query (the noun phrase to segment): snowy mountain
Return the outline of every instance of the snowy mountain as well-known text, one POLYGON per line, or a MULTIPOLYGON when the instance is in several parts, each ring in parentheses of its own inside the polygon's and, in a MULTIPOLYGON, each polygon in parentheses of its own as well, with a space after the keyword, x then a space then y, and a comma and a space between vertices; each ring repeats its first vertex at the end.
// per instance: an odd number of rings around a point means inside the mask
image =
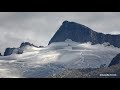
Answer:
POLYGON ((85 26, 81 24, 79 24, 74 22, 64 21, 60 28, 58 30, 52 38, 49 43, 50 44, 54 42, 61 42, 67 40, 65 39, 70 39, 76 42, 85 43, 87 42, 91 42, 93 44, 102 44, 106 42, 110 44, 111 45, 115 46, 116 47, 120 47, 120 35, 114 35, 99 33, 94 31, 86 26, 85 26))
POLYGON ((22 54, 14 54, 7 56, 1 56, 0 59, 0 77, 27 77, 25 78, 32 77, 47 77, 61 72, 67 69, 74 69, 95 68, 100 68, 101 66, 101 65, 105 64, 105 67, 107 67, 111 61, 113 57, 115 57, 120 51, 120 49, 112 46, 105 46, 104 44, 100 45, 100 44, 95 45, 91 45, 91 43, 85 43, 81 44, 73 41, 69 39, 68 39, 63 42, 56 42, 49 45, 45 47, 39 48, 31 46, 27 47, 22 54))
POLYGON ((4 51, 4 56, 7 56, 13 54, 22 54, 24 51, 25 50, 28 48, 28 51, 31 47, 35 48, 39 48, 38 47, 28 42, 25 42, 21 43, 20 47, 16 48, 6 48, 5 53, 4 51))
POLYGON ((16 48, 6 48, 5 53, 4 51, 4 56, 0 56, 0 77, 17 78, 21 77, 28 78, 33 77, 31 78, 36 78, 55 77, 59 76, 62 77, 66 76, 65 77, 69 75, 71 77, 85 77, 85 75, 87 75, 86 77, 89 77, 89 75, 94 76, 98 75, 103 72, 104 72, 105 74, 106 70, 112 72, 117 72, 116 70, 119 70, 119 68, 115 70, 116 69, 114 68, 108 67, 112 61, 115 56, 119 53, 120 53, 120 35, 113 35, 98 33, 83 25, 72 22, 64 21, 62 25, 59 30, 58 30, 50 41, 48 46, 43 47, 42 45, 38 47, 33 44, 26 42, 21 43, 20 47, 16 48))

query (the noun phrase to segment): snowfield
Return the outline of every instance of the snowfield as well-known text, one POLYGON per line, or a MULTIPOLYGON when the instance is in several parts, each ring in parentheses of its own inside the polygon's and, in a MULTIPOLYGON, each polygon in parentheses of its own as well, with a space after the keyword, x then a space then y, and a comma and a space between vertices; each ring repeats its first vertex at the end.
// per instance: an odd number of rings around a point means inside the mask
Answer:
POLYGON ((66 40, 65 42, 57 42, 53 43, 48 46, 40 48, 33 47, 27 46, 25 49, 23 54, 13 54, 9 56, 0 56, 0 77, 3 78, 21 78, 19 77, 26 78, 44 78, 58 73, 65 70, 66 68, 69 69, 89 68, 99 68, 102 66, 100 65, 105 65, 106 68, 114 57, 119 53, 120 53, 120 49, 112 46, 106 46, 106 44, 102 44, 102 45, 99 44, 95 45, 91 45, 91 43, 84 43, 82 44, 74 42, 70 40, 66 40))

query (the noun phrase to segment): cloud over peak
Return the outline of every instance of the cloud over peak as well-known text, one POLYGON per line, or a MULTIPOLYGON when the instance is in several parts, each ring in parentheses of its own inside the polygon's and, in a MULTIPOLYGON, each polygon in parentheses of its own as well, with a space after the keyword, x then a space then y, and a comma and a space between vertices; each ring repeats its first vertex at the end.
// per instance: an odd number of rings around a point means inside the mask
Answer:
POLYGON ((19 46, 21 42, 26 41, 28 41, 37 45, 47 45, 49 41, 53 35, 58 29, 64 20, 73 21, 85 25, 98 32, 102 32, 107 34, 120 34, 120 13, 118 12, 0 12, 0 34, 1 32, 0 39, 0 52, 3 52, 6 47, 15 47, 19 46))

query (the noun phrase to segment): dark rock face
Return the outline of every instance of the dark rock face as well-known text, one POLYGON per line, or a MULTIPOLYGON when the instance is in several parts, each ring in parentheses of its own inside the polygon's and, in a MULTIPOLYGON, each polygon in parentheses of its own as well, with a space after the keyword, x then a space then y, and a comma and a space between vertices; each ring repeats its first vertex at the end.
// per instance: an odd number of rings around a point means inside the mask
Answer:
POLYGON ((5 53, 4 51, 4 56, 6 56, 11 55, 16 48, 6 48, 5 53))
POLYGON ((22 54, 23 52, 23 50, 19 48, 6 48, 5 53, 4 51, 4 56, 6 56, 10 55, 14 53, 15 54, 22 54))
POLYGON ((21 43, 21 44, 19 48, 6 48, 5 53, 4 51, 4 56, 7 56, 13 54, 13 53, 18 54, 22 54, 24 50, 24 47, 28 45, 31 46, 38 47, 34 45, 29 43, 30 42, 25 42, 21 43))
POLYGON ((113 58, 111 62, 108 67, 115 65, 120 64, 120 53, 118 54, 117 55, 117 56, 113 58))
POLYGON ((0 55, 1 56, 2 56, 1 52, 0 55))
POLYGON ((27 46, 27 45, 36 47, 38 47, 28 42, 23 42, 22 44, 21 42, 20 48, 27 46))
POLYGON ((45 46, 39 46, 39 48, 43 48, 45 46))
POLYGON ((80 24, 73 22, 64 21, 62 25, 52 38, 49 43, 48 45, 54 42, 62 42, 66 40, 67 39, 71 39, 73 41, 83 43, 87 42, 91 42, 93 44, 103 44, 105 42, 111 43, 109 44, 112 45, 116 47, 120 47, 120 35, 113 35, 100 33, 96 32, 89 28, 81 24, 80 24))

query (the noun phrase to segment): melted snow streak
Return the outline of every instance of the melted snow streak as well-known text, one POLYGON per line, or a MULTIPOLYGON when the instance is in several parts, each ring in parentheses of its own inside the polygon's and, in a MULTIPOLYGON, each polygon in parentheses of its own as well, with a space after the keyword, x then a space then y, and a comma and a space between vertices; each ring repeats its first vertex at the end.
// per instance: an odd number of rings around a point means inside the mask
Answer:
POLYGON ((82 44, 78 43, 68 40, 64 41, 66 42, 61 42, 53 43, 48 46, 41 48, 30 47, 26 48, 24 53, 22 54, 13 54, 9 56, 0 56, 0 77, 3 78, 21 78, 19 77, 27 78, 31 77, 34 78, 38 77, 37 78, 41 77, 44 78, 58 73, 65 70, 67 67, 67 69, 71 69, 90 68, 98 68, 102 65, 105 64, 106 66, 107 67, 111 61, 114 56, 115 58, 116 54, 120 53, 120 49, 112 46, 106 46, 106 44, 91 45, 89 42, 87 43, 82 44))

